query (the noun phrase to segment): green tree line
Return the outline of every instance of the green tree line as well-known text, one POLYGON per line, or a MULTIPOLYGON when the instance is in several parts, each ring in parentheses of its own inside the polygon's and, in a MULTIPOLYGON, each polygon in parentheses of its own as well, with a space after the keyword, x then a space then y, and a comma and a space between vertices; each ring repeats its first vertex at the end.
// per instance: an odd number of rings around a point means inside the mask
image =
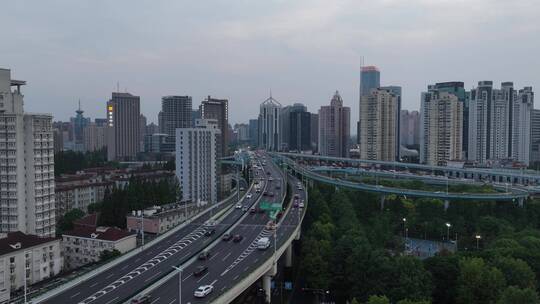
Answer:
POLYGON ((55 175, 58 176, 62 174, 71 174, 75 173, 80 170, 97 167, 102 167, 107 165, 112 166, 116 166, 119 164, 111 162, 107 162, 107 153, 105 148, 98 151, 90 152, 61 151, 54 154, 54 163, 55 175))
POLYGON ((387 197, 385 209, 381 212, 378 195, 339 189, 316 183, 310 190, 310 200, 303 226, 300 273, 308 287, 329 290, 336 303, 397 303, 401 304, 424 303, 494 303, 498 304, 515 303, 539 303, 537 291, 540 269, 540 202, 528 201, 523 209, 509 202, 453 202, 448 210, 444 210, 443 202, 431 199, 415 199, 393 196, 387 197), (407 219, 406 223, 410 236, 440 240, 447 234, 445 223, 450 222, 452 226, 452 238, 458 235, 459 252, 452 254, 446 251, 434 257, 423 260, 402 254, 404 247, 402 242, 403 218, 407 219), (475 235, 481 235, 480 250, 476 249, 475 235))

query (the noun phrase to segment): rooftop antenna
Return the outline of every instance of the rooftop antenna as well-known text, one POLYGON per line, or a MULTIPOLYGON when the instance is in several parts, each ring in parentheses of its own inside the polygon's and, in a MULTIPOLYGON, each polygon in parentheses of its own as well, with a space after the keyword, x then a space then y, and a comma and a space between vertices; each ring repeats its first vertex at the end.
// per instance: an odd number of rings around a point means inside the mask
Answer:
POLYGON ((119 90, 119 81, 117 81, 117 92, 121 92, 119 90))
POLYGON ((270 99, 272 99, 272 90, 270 87, 270 99))

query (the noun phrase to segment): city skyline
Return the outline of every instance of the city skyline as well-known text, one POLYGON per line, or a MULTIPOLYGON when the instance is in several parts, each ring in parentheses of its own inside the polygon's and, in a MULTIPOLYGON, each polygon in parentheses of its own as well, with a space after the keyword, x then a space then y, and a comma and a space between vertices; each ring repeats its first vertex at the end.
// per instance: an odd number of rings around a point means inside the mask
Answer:
MULTIPOLYGON (((358 119, 358 94, 360 57, 364 56, 366 65, 377 65, 384 75, 385 82, 403 86, 403 109, 415 110, 419 108, 421 93, 428 84, 436 82, 463 81, 468 91, 480 80, 491 80, 495 83, 512 81, 519 87, 539 85, 539 62, 529 57, 540 49, 537 37, 539 22, 532 19, 540 4, 530 1, 508 3, 500 1, 448 2, 417 1, 409 6, 395 1, 368 4, 346 1, 335 4, 323 3, 297 3, 286 7, 281 3, 247 4, 246 9, 235 3, 213 2, 213 8, 223 11, 222 16, 204 17, 205 4, 183 4, 159 5, 133 4, 131 16, 112 18, 107 9, 117 13, 123 3, 109 3, 96 7, 87 7, 82 4, 63 3, 72 13, 59 15, 53 6, 37 4, 28 7, 19 3, 8 3, 6 9, 15 13, 0 21, 9 30, 7 39, 16 43, 2 44, 0 65, 15 71, 14 77, 27 80, 31 85, 26 94, 27 108, 37 112, 54 112, 56 120, 67 121, 77 107, 76 102, 80 97, 86 117, 104 117, 101 103, 106 101, 119 82, 121 92, 128 91, 141 97, 141 112, 147 116, 149 122, 157 122, 157 113, 161 97, 168 95, 190 95, 196 105, 209 95, 230 100, 230 124, 247 121, 258 114, 258 103, 272 88, 274 97, 284 104, 302 102, 312 111, 326 103, 328 91, 339 89, 346 105, 351 107, 352 126, 358 119), (166 17, 180 9, 184 10, 183 27, 166 17), (391 24, 368 18, 373 11, 382 12, 392 20, 391 24), (427 49, 425 44, 438 37, 445 37, 436 48, 427 49), (11 17, 22 11, 29 17, 24 23, 11 17), (38 43, 42 52, 39 56, 28 54, 38 43), (502 28, 502 20, 512 20, 513 26, 502 28), (206 44, 219 45, 219 51, 207 49, 206 44), (412 18, 420 19, 406 26, 402 23, 412 18), (318 40, 305 39, 314 33, 318 33, 318 40), (497 32, 497 40, 486 33, 497 32), (245 16, 248 10, 253 10, 253 16, 245 16), (156 35, 149 27, 161 30, 156 35), (486 7, 490 7, 489 14, 482 13, 486 7), (146 20, 139 25, 134 18, 146 20), (456 14, 446 14, 451 7, 456 14), (66 28, 63 24, 72 24, 74 28, 66 28), (170 40, 182 41, 179 46, 170 40), (83 32, 86 39, 77 38, 83 32), (501 46, 500 38, 508 42, 501 46), (517 49, 511 45, 524 45, 517 49)), ((350 133, 357 133, 353 125, 350 133)))

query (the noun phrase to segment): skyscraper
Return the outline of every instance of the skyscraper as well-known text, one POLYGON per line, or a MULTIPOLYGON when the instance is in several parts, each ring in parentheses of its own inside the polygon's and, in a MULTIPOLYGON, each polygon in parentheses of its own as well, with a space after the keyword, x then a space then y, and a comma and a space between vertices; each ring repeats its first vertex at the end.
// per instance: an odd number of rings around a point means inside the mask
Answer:
POLYGON ((421 108, 420 162, 430 165, 445 166, 451 160, 458 160, 462 158, 462 136, 463 102, 459 100, 457 96, 451 93, 444 91, 439 91, 433 86, 429 86, 428 92, 422 93, 421 108))
POLYGON ((83 116, 84 111, 81 109, 81 105, 79 100, 78 108, 76 111, 76 116, 73 118, 71 118, 71 121, 73 133, 73 150, 78 151, 84 151, 84 136, 83 132, 86 125, 90 123, 89 119, 83 116))
POLYGON ((194 128, 180 128, 176 129, 176 173, 182 189, 183 194, 182 201, 198 202, 203 201, 213 203, 217 203, 218 189, 217 160, 219 145, 219 122, 214 119, 198 119, 194 128))
POLYGON ((286 151, 293 150, 297 151, 310 150, 310 118, 306 106, 300 103, 296 103, 290 106, 286 106, 281 109, 280 120, 281 124, 281 128, 280 132, 281 136, 281 150, 286 151))
POLYGON ((540 109, 534 109, 531 111, 530 138, 531 143, 530 148, 530 163, 536 163, 535 169, 536 167, 537 169, 540 161, 540 109))
POLYGON ((350 135, 350 107, 343 107, 343 101, 338 91, 336 91, 329 106, 322 106, 318 112, 319 120, 319 155, 339 157, 349 157, 349 148, 348 144, 350 135))
POLYGON ((259 124, 258 122, 259 132, 259 146, 264 149, 271 151, 276 151, 280 150, 281 136, 280 129, 280 118, 281 104, 271 96, 260 104, 259 124))
POLYGON ((402 146, 419 146, 420 122, 420 112, 416 111, 401 110, 400 119, 400 125, 401 123, 400 131, 401 133, 400 138, 402 146))
POLYGON ((107 140, 108 161, 117 160, 126 161, 135 160, 140 148, 140 128, 139 124, 140 118, 140 97, 127 93, 122 93, 112 92, 112 98, 107 103, 107 117, 108 121, 107 140))
MULTIPOLYGON (((380 73, 379 69, 375 66, 361 66, 360 76, 359 105, 361 102, 362 96, 369 95, 372 89, 380 88, 380 73)), ((360 120, 357 124, 357 130, 358 142, 360 145, 360 120)), ((361 117, 361 110, 359 110, 359 117, 361 117)))
POLYGON ((259 120, 257 119, 250 119, 249 122, 249 132, 250 144, 255 147, 259 146, 259 140, 258 142, 259 134, 259 120))
POLYGON ((314 153, 318 151, 319 141, 318 143, 319 137, 319 117, 318 113, 310 113, 310 126, 311 136, 310 134, 311 142, 311 149, 314 153))
POLYGON ((390 91, 382 89, 372 89, 370 94, 362 96, 360 105, 361 109, 360 126, 360 158, 364 159, 388 161, 396 161, 396 144, 398 146, 396 132, 396 116, 398 101, 398 97, 390 91))
POLYGON ((161 111, 162 115, 162 122, 163 128, 162 133, 168 134, 174 144, 174 139, 176 135, 176 128, 188 128, 192 127, 192 96, 163 96, 162 99, 162 107, 161 111))
POLYGON ((395 95, 396 97, 396 111, 395 113, 396 117, 395 128, 396 128, 395 132, 396 140, 395 155, 396 161, 400 161, 400 154, 401 132, 401 115, 400 117, 401 109, 401 102, 402 90, 401 86, 382 86, 381 89, 386 90, 395 95))
POLYGON ((25 113, 23 109, 23 96, 21 92, 21 86, 26 85, 25 81, 11 79, 11 73, 9 69, 0 69, 0 127, 2 131, 0 135, 0 178, 2 182, 0 199, 2 204, 0 211, 0 232, 4 233, 18 231, 43 237, 55 237, 55 192, 54 169, 54 141, 52 126, 52 114, 33 114, 25 113))
POLYGON ((208 95, 207 99, 203 100, 199 108, 200 110, 200 115, 202 119, 216 119, 218 123, 219 128, 221 132, 220 143, 220 157, 228 156, 229 131, 228 116, 228 99, 218 99, 212 98, 208 95))
POLYGON ((534 99, 534 94, 531 87, 526 87, 518 91, 517 97, 513 102, 512 108, 511 141, 511 153, 512 159, 522 162, 528 166, 530 162, 531 131, 531 113, 533 109, 534 99))

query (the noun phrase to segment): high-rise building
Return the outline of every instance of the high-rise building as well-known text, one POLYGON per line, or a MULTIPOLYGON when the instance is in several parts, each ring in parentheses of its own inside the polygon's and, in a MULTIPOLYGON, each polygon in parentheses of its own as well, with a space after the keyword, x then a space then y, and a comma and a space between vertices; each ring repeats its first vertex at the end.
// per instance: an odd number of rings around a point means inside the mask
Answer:
MULTIPOLYGON (((369 95, 372 89, 380 88, 380 73, 379 69, 375 66, 363 66, 360 71, 360 75, 359 104, 361 103, 362 96, 369 95)), ((357 136, 358 136, 357 140, 360 145, 360 120, 357 124, 357 136)), ((359 118, 362 115, 359 109, 359 118)))
POLYGON ((127 93, 122 93, 112 92, 112 98, 107 103, 107 117, 108 121, 107 140, 108 161, 118 160, 127 161, 136 159, 137 154, 140 150, 140 97, 127 93))
POLYGON ((271 96, 260 104, 260 109, 259 120, 258 124, 259 130, 259 138, 258 142, 260 147, 270 151, 278 151, 280 148, 281 139, 280 126, 281 126, 280 119, 281 104, 271 96))
POLYGON ((54 152, 55 154, 59 152, 63 151, 63 135, 61 130, 57 128, 53 128, 54 146, 54 152))
POLYGON ((310 113, 310 129, 311 133, 310 135, 311 149, 314 153, 318 151, 319 141, 318 143, 319 137, 319 117, 318 113, 310 113))
POLYGON ((339 157, 349 157, 349 148, 348 144, 350 135, 350 107, 343 107, 343 101, 338 91, 336 91, 329 106, 322 106, 318 112, 319 118, 319 155, 339 157))
POLYGON ((235 123, 234 128, 236 135, 236 140, 239 142, 247 142, 249 139, 249 129, 248 124, 236 124, 235 123))
POLYGON ((259 134, 259 126, 258 128, 259 120, 257 119, 250 119, 249 122, 249 132, 250 144, 255 147, 259 146, 259 140, 258 142, 259 134))
POLYGON ((81 109, 81 105, 79 100, 79 106, 76 112, 76 116, 73 118, 71 118, 71 121, 73 133, 73 150, 78 151, 84 151, 84 136, 83 132, 86 125, 90 123, 90 119, 83 116, 84 111, 81 109))
POLYGON ((43 237, 55 237, 55 192, 54 169, 54 148, 52 122, 52 114, 33 114, 25 113, 23 109, 23 96, 21 92, 21 86, 26 85, 25 81, 11 79, 11 73, 9 69, 0 69, 0 129, 4 131, 0 132, 0 181, 2 181, 0 196, 2 207, 0 211, 0 232, 4 233, 18 231, 43 237))
POLYGON ((194 128, 180 128, 176 129, 176 173, 182 189, 184 201, 199 202, 203 201, 213 203, 217 203, 218 190, 217 161, 219 145, 219 138, 217 135, 221 132, 219 128, 219 122, 214 119, 198 119, 194 128))
POLYGON ((152 123, 146 125, 145 130, 145 134, 147 135, 151 135, 156 133, 160 133, 159 128, 159 126, 152 122, 152 123))
POLYGON ((401 136, 400 134, 401 145, 404 146, 414 147, 419 145, 420 123, 420 115, 419 111, 415 111, 401 110, 400 120, 401 128, 400 127, 401 136))
POLYGON ((162 99, 162 122, 163 128, 162 133, 168 134, 172 139, 173 143, 176 135, 176 128, 188 128, 192 127, 192 96, 163 96, 162 99))
POLYGON ((401 102, 402 90, 401 86, 382 86, 381 89, 386 90, 395 95, 397 104, 396 105, 396 113, 395 111, 396 119, 395 128, 396 128, 395 132, 396 140, 396 145, 395 149, 396 161, 400 161, 401 156, 400 152, 401 134, 401 118, 400 114, 401 112, 401 102))
POLYGON ((433 86, 429 86, 428 92, 422 93, 421 108, 420 162, 428 165, 443 166, 447 165, 448 161, 455 160, 460 160, 462 157, 462 136, 463 102, 459 100, 457 96, 445 91, 439 91, 433 86))
POLYGON ((530 122, 531 120, 530 129, 530 163, 536 163, 538 166, 540 162, 540 109, 534 109, 531 111, 531 115, 530 122))
POLYGON ((280 116, 281 128, 280 132, 282 144, 281 145, 281 150, 286 151, 292 150, 297 151, 304 151, 311 150, 310 136, 311 130, 310 114, 307 110, 306 106, 300 103, 296 103, 291 106, 286 106, 281 109, 281 118, 280 116))
POLYGON ((373 89, 369 95, 362 96, 360 107, 360 111, 361 115, 360 120, 360 158, 364 159, 388 161, 396 161, 396 145, 398 145, 395 126, 397 114, 398 97, 390 91, 382 89, 373 89))
POLYGON ((191 127, 193 127, 195 126, 195 122, 197 119, 201 119, 201 113, 199 109, 193 109, 191 113, 192 120, 191 127))
POLYGON ((139 131, 140 137, 139 142, 140 144, 139 151, 144 151, 144 138, 146 134, 147 117, 142 114, 140 114, 139 123, 140 133, 139 131))
POLYGON ((106 133, 107 127, 94 122, 92 122, 84 127, 84 147, 85 151, 97 151, 103 149, 106 145, 106 133))
POLYGON ((228 99, 218 99, 212 98, 208 95, 207 99, 203 100, 199 108, 200 112, 201 119, 213 119, 217 120, 219 128, 221 132, 220 137, 220 146, 219 157, 228 156, 229 131, 228 114, 228 99))
POLYGON ((511 155, 512 159, 523 163, 529 166, 530 160, 531 132, 531 113, 533 109, 534 99, 534 94, 531 87, 526 87, 518 91, 517 97, 513 102, 512 108, 511 141, 511 155))

